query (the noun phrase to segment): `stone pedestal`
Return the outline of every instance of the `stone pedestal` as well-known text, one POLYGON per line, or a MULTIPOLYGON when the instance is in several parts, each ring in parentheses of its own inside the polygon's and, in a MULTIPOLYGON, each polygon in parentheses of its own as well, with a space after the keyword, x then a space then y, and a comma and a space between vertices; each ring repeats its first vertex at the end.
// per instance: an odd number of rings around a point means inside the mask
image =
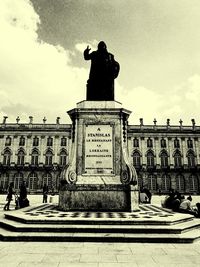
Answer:
POLYGON ((105 185, 101 184, 91 185, 82 184, 82 185, 78 184, 74 185, 67 184, 60 189, 59 202, 59 207, 63 210, 84 210, 107 211, 111 210, 116 211, 128 211, 131 209, 130 202, 130 189, 128 186, 120 185, 108 185, 110 184, 105 185))
POLYGON ((122 108, 121 103, 114 101, 81 101, 74 110, 67 111, 72 121, 71 144, 69 160, 69 164, 64 169, 62 176, 62 184, 60 189, 59 208, 63 210, 122 210, 132 210, 133 202, 131 205, 132 194, 130 188, 130 183, 134 182, 135 195, 138 195, 137 186, 137 174, 129 159, 127 148, 127 130, 128 118, 131 112, 122 108))

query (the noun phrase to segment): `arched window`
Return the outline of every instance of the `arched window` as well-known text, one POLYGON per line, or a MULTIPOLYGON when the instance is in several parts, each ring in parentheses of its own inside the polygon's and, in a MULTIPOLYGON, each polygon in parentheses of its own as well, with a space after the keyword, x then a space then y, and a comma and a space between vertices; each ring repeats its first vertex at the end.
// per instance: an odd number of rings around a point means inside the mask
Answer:
POLYGON ((180 148, 180 143, 179 139, 175 138, 174 141, 174 148, 180 148))
POLYGON ((133 154, 133 163, 134 167, 138 168, 139 167, 141 166, 141 158, 139 152, 135 151, 133 154))
POLYGON ((187 141, 187 147, 189 148, 193 148, 193 141, 189 138, 187 141))
POLYGON ((53 146, 53 138, 52 137, 48 137, 47 142, 47 146, 53 146))
POLYGON ((42 184, 42 188, 44 185, 45 184, 46 184, 50 190, 51 187, 52 189, 52 175, 50 173, 46 173, 43 177, 42 184))
POLYGON ((181 153, 178 151, 177 150, 174 154, 174 165, 176 168, 180 168, 182 165, 182 160, 181 153))
POLYGON ((9 136, 6 137, 5 146, 10 146, 11 144, 11 137, 9 136))
POLYGON ((38 137, 34 137, 33 140, 33 146, 39 146, 39 138, 38 137))
POLYGON ((61 140, 61 146, 66 146, 67 144, 67 139, 64 137, 62 137, 61 140))
POLYGON ((164 174, 161 179, 161 190, 164 192, 168 192, 171 186, 171 180, 169 175, 164 174))
POLYGON ((17 165, 24 165, 24 161, 25 155, 23 150, 19 150, 17 157, 17 165))
POLYGON ((191 176, 190 174, 189 181, 189 185, 191 194, 192 193, 197 192, 195 193, 199 192, 199 187, 198 180, 197 176, 192 174, 191 176))
POLYGON ((161 167, 164 168, 168 167, 168 156, 166 151, 162 151, 160 155, 161 161, 161 167))
POLYGON ((147 167, 154 167, 154 155, 152 151, 148 151, 147 154, 147 167))
POLYGON ((10 165, 11 155, 11 151, 9 149, 5 149, 3 156, 3 165, 8 166, 10 165))
POLYGON ((162 148, 166 148, 166 141, 163 137, 161 140, 161 146, 162 148))
POLYGON ((19 146, 24 146, 25 144, 25 139, 22 135, 19 140, 19 146))
POLYGON ((135 137, 133 140, 133 146, 135 147, 139 147, 139 139, 135 137))
POLYGON ((31 165, 36 166, 38 165, 39 154, 37 150, 35 148, 32 152, 31 159, 31 165))
POLYGON ((157 179, 156 175, 149 175, 148 178, 148 187, 150 191, 156 191, 157 189, 157 179))
POLYGON ((193 151, 189 151, 187 155, 188 161, 188 167, 191 168, 195 167, 196 163, 195 160, 195 156, 193 151))
POLYGON ((16 173, 14 176, 14 187, 15 189, 19 189, 21 184, 22 184, 23 180, 23 174, 21 173, 16 173))
POLYGON ((30 173, 28 180, 28 186, 30 190, 36 190, 38 187, 38 179, 37 174, 33 172, 34 173, 30 173))
POLYGON ((185 188, 185 183, 183 175, 177 175, 176 178, 176 190, 180 192, 184 192, 185 188))
POLYGON ((7 173, 3 173, 5 174, 1 174, 0 177, 0 188, 4 191, 6 191, 8 188, 9 178, 9 174, 7 173))
POLYGON ((60 164, 61 166, 65 166, 67 162, 67 155, 66 151, 62 150, 60 153, 60 164))
POLYGON ((53 152, 52 154, 51 150, 47 150, 45 157, 45 165, 49 166, 52 165, 53 152))
POLYGON ((147 146, 148 148, 152 148, 153 146, 153 142, 151 138, 148 138, 147 141, 147 146))

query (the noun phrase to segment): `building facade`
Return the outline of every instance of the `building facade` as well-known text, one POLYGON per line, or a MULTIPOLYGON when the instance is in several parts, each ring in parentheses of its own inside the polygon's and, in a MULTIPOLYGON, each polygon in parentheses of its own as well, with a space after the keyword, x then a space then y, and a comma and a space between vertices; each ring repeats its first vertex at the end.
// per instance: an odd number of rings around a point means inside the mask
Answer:
POLYGON ((157 125, 155 119, 153 125, 149 125, 147 126, 143 125, 143 119, 140 120, 140 125, 129 126, 128 132, 129 140, 129 151, 138 174, 138 179, 140 187, 147 187, 154 193, 158 192, 167 193, 171 187, 172 188, 182 193, 193 194, 199 194, 200 170, 200 127, 195 125, 195 121, 192 119, 192 126, 183 126, 180 119, 180 125, 176 126, 171 126, 168 118, 166 125, 157 125))
MULTIPOLYGON (((200 127, 195 125, 194 119, 191 126, 183 126, 182 120, 178 126, 171 126, 168 119, 166 125, 157 125, 155 119, 153 125, 143 125, 143 119, 140 119, 140 125, 128 125, 128 144, 129 154, 138 174, 138 179, 140 187, 144 186, 149 188, 154 193, 162 192, 167 193, 171 187, 183 193, 196 194, 200 193, 199 185, 200 181, 200 127)), ((61 172, 63 168, 68 162, 71 140, 71 130, 72 126, 69 124, 61 124, 58 117, 55 124, 47 124, 45 117, 42 124, 37 124, 33 123, 33 118, 29 117, 29 123, 21 123, 18 117, 15 123, 7 123, 5 116, 0 126, 0 188, 1 192, 6 192, 9 182, 14 182, 15 190, 19 189, 21 182, 25 180, 29 191, 34 193, 41 192, 44 184, 46 183, 50 189, 58 190, 61 172)))
POLYGON ((58 189, 61 170, 68 163, 69 145, 71 129, 71 125, 64 124, 60 124, 58 117, 55 124, 46 124, 46 120, 44 119, 42 124, 33 124, 31 116, 30 118, 30 122, 26 124, 22 124, 17 121, 17 123, 6 123, 5 117, 2 124, 0 124, 0 187, 1 191, 6 191, 9 183, 14 181, 14 188, 18 190, 22 181, 25 180, 29 191, 32 192, 41 192, 42 188, 45 183, 49 186, 49 189, 58 189))

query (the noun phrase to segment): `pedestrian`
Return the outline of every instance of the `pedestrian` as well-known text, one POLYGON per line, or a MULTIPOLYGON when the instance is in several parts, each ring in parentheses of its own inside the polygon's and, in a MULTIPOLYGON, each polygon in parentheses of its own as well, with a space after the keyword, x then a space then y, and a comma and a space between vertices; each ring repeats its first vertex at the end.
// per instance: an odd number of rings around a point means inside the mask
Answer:
POLYGON ((29 200, 27 198, 27 194, 26 183, 27 182, 23 181, 20 187, 20 190, 19 203, 20 208, 23 208, 29 206, 29 200))
POLYGON ((48 193, 48 186, 45 184, 44 183, 43 190, 43 203, 47 203, 48 193))
POLYGON ((4 210, 9 210, 10 204, 11 200, 12 202, 12 197, 14 193, 13 186, 14 188, 14 184, 12 181, 9 186, 8 190, 7 199, 6 197, 7 202, 4 207, 4 210))

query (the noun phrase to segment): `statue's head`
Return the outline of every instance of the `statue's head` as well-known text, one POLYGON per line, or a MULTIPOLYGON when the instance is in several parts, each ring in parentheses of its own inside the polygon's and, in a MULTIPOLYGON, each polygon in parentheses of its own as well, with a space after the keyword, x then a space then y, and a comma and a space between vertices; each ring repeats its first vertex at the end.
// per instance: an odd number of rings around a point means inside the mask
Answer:
POLYGON ((98 45, 98 50, 101 51, 107 50, 107 47, 104 41, 100 41, 98 45))

